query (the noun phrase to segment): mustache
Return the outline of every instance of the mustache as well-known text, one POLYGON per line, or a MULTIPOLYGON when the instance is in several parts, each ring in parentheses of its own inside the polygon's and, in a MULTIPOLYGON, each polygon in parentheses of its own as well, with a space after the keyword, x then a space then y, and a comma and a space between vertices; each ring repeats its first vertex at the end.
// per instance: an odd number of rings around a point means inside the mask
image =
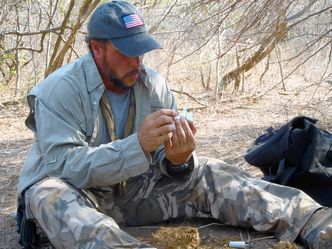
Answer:
POLYGON ((140 68, 135 68, 125 74, 120 78, 117 76, 113 74, 109 76, 112 76, 108 78, 111 80, 120 80, 124 78, 129 77, 133 74, 139 73, 138 74, 140 75, 142 71, 142 67, 138 67, 140 68))
POLYGON ((128 87, 124 82, 123 80, 127 77, 129 77, 133 74, 138 74, 140 75, 142 71, 142 67, 138 67, 140 68, 135 68, 130 71, 124 75, 120 78, 114 74, 110 74, 109 76, 109 80, 111 80, 114 84, 116 86, 124 90, 127 90, 133 87, 128 87))
POLYGON ((142 71, 142 69, 140 66, 139 68, 135 68, 124 75, 123 78, 128 77, 126 76, 131 76, 133 74, 139 74, 140 75, 142 71))

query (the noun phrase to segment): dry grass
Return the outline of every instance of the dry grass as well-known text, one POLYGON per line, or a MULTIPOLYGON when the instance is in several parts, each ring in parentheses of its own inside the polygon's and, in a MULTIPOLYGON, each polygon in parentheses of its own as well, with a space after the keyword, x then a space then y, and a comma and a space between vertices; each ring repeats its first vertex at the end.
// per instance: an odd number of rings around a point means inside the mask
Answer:
POLYGON ((158 248, 167 249, 198 249, 200 245, 200 238, 199 233, 197 228, 186 226, 181 226, 174 228, 164 227, 160 227, 156 232, 152 234, 153 239, 152 240, 153 244, 158 246, 158 248))
POLYGON ((287 241, 281 241, 277 243, 277 244, 270 248, 271 249, 298 249, 298 247, 294 244, 287 241))

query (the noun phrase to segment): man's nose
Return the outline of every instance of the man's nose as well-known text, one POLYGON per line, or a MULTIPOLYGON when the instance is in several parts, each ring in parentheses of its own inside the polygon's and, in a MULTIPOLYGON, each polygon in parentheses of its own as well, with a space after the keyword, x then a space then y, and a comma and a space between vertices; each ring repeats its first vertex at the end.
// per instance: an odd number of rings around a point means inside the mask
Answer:
POLYGON ((131 66, 136 67, 140 67, 141 65, 142 57, 140 56, 136 56, 138 57, 132 57, 130 58, 131 62, 131 66))

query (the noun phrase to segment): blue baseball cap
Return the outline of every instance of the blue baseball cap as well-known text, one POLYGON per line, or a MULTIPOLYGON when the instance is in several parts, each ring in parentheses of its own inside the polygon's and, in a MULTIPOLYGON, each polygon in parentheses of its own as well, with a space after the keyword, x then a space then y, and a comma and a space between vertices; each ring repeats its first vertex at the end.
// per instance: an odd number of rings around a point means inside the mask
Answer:
POLYGON ((101 5, 95 10, 90 19, 87 27, 88 31, 87 35, 89 39, 105 39, 110 40, 115 47, 122 53, 127 56, 140 56, 150 51, 161 48, 160 44, 148 33, 142 17, 141 15, 135 6, 129 3, 122 1, 112 1, 101 5))

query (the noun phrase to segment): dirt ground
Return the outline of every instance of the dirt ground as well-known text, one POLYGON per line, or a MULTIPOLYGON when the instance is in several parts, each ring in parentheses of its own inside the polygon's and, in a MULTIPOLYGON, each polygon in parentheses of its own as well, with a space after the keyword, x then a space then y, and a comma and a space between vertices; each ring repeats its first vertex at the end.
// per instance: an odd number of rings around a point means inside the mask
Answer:
MULTIPOLYGON (((332 131, 332 103, 331 84, 322 85, 315 88, 302 86, 290 86, 286 92, 277 89, 255 100, 257 93, 238 96, 231 94, 227 96, 222 96, 218 101, 214 101, 207 93, 195 94, 196 99, 205 103, 208 107, 202 107, 196 102, 184 95, 178 95, 179 107, 189 106, 193 109, 195 122, 198 128, 197 139, 198 144, 197 154, 221 159, 227 162, 238 166, 256 177, 260 177, 262 173, 256 168, 248 165, 243 159, 243 155, 255 138, 261 134, 270 126, 278 127, 297 115, 305 115, 319 119, 319 127, 332 131)), ((16 188, 18 176, 27 153, 33 141, 33 134, 24 125, 24 119, 28 112, 24 101, 5 103, 0 107, 0 242, 0 248, 20 248, 17 242, 18 236, 15 230, 16 188)), ((146 227, 124 228, 131 234, 160 248, 227 248, 228 240, 237 240, 252 241, 247 248, 263 249, 274 248, 277 244, 277 240, 267 234, 263 234, 250 230, 223 225, 214 220, 186 220, 184 221, 173 221, 153 227, 146 227), (180 232, 174 228, 184 226, 192 228, 190 238, 193 242, 192 247, 181 245, 173 247, 166 247, 162 237, 163 233, 168 238, 180 232), (173 235, 168 235, 168 230, 157 231, 162 228, 172 228, 173 235)), ((295 245, 279 244, 279 248, 296 248, 295 245)))

